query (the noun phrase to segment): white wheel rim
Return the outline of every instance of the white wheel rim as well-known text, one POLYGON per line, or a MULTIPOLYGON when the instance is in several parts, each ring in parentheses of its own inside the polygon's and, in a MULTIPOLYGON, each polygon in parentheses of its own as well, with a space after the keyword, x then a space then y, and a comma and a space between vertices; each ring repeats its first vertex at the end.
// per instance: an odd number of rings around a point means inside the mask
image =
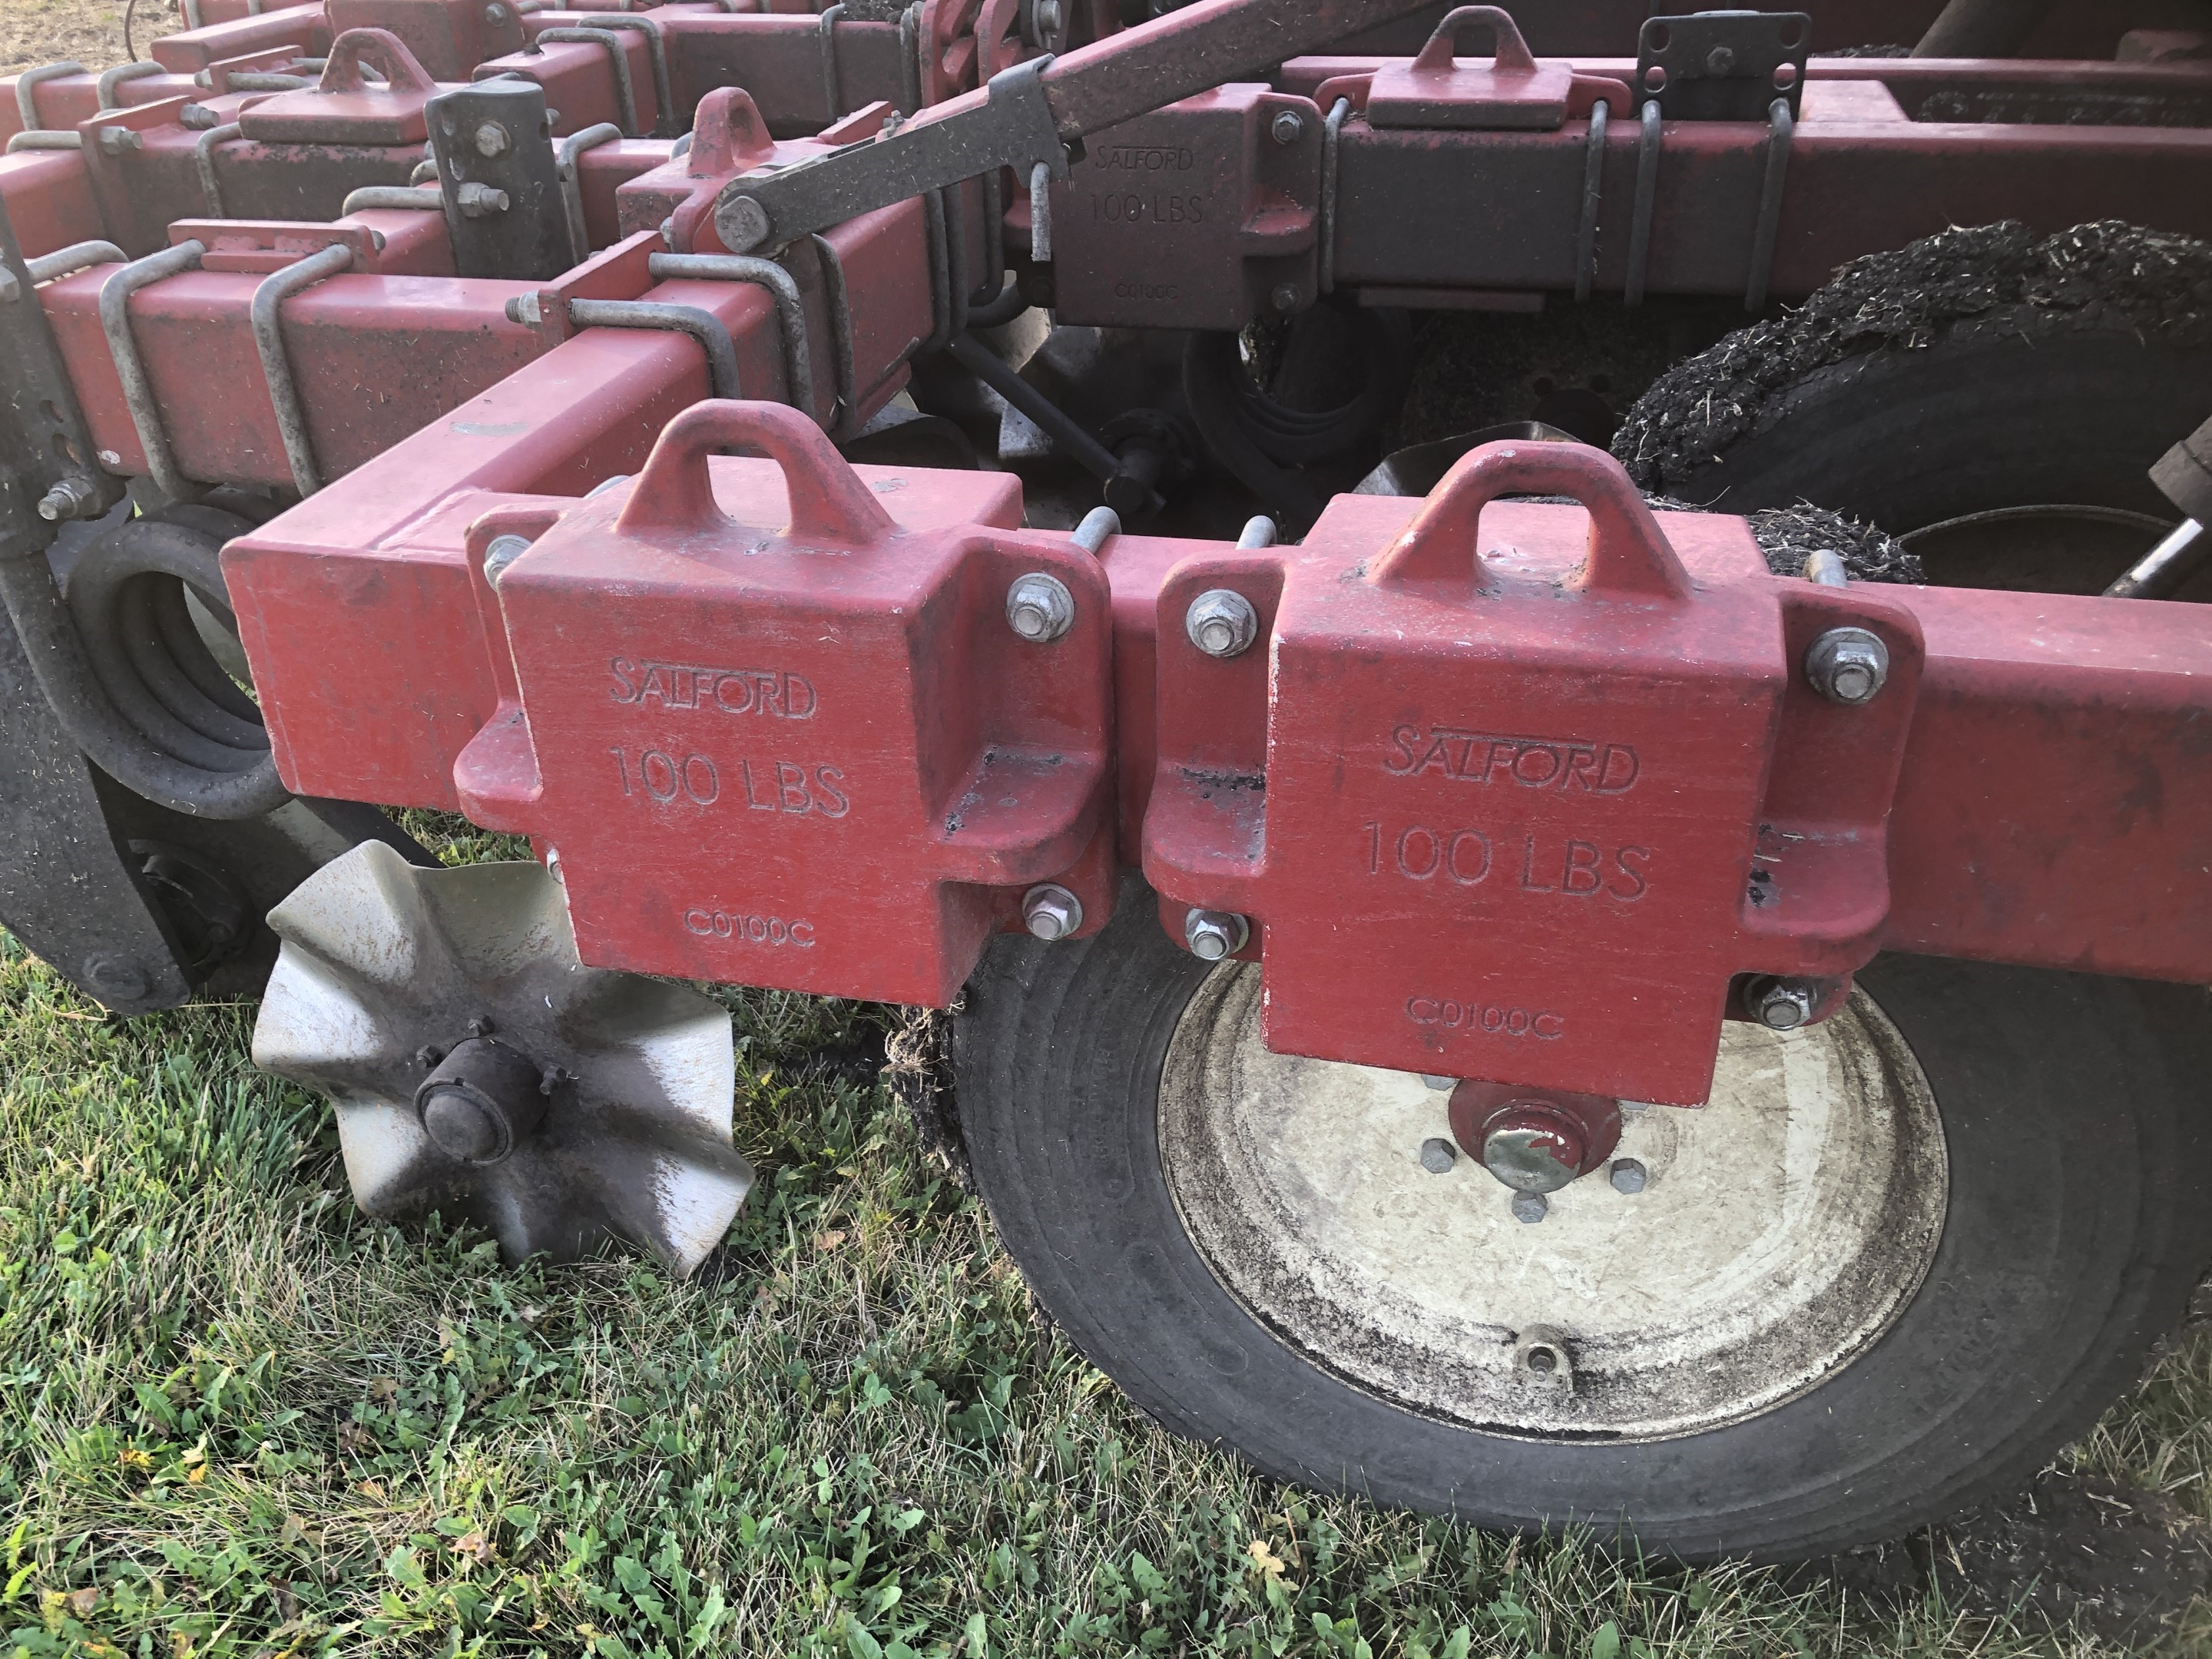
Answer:
POLYGON ((1410 1074, 1269 1054, 1259 1040, 1260 973, 1235 963, 1210 977, 1183 1014, 1164 1066, 1158 1118, 1163 1167, 1188 1231, 1223 1286, 1277 1336, 1325 1369, 1395 1405, 1490 1431, 1535 1437, 1656 1439, 1702 1431, 1771 1409, 1832 1377, 1876 1341, 1918 1289, 1941 1235, 1948 1188, 1946 1151, 1932 1091, 1901 1035, 1863 991, 1830 1020, 1790 1034, 1735 1023, 1726 1027, 1711 1103, 1697 1110, 1626 1105, 1618 1159, 1637 1159, 1649 1174, 1644 1191, 1622 1193, 1601 1170, 1553 1194, 1541 1223, 1516 1220, 1510 1191, 1466 1155, 1443 1175, 1422 1167, 1423 1141, 1449 1135, 1446 1096, 1410 1074))

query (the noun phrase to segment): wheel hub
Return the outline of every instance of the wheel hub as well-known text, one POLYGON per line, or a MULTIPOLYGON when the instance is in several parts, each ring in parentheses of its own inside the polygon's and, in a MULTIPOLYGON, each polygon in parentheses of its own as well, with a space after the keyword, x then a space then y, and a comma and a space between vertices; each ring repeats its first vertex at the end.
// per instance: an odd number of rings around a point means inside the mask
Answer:
POLYGON ((588 968, 578 961, 561 885, 537 864, 502 863, 437 871, 412 867, 381 842, 368 842, 322 868, 269 916, 284 943, 256 1026, 252 1056, 263 1068, 315 1087, 332 1098, 349 1178, 362 1210, 386 1216, 438 1203, 493 1231, 510 1261, 540 1251, 569 1260, 617 1237, 641 1244, 682 1276, 719 1243, 751 1187, 752 1169, 731 1145, 735 1060, 728 1013, 696 991, 641 975, 588 968))
POLYGON ((1616 1103, 1611 1146, 1585 1116, 1523 1091, 1461 1085, 1448 1113, 1468 1159, 1434 1155, 1445 1103, 1419 1076, 1270 1054, 1260 1042, 1260 975, 1235 964, 1212 975, 1186 1010, 1164 1065, 1158 1121, 1163 1170, 1188 1231, 1222 1285, 1282 1341, 1358 1387, 1422 1413, 1518 1436, 1655 1439, 1699 1431, 1753 1415, 1808 1390, 1865 1352, 1914 1295, 1940 1237, 1948 1184, 1944 1142, 1931 1091, 1901 1036, 1863 992, 1828 1020, 1787 1033, 1741 1023, 1727 1026, 1710 1104, 1693 1110, 1616 1103), (1612 1158, 1614 1177, 1530 1189, 1520 1182, 1595 1169, 1612 1158))
POLYGON ((1618 1102, 1585 1094, 1522 1090, 1471 1079, 1458 1084, 1452 1092, 1448 1115, 1455 1138, 1501 1182, 1519 1193, 1553 1193, 1602 1164, 1620 1143, 1621 1118, 1618 1102))
POLYGON ((472 1037, 456 1046, 416 1092, 416 1106, 425 1133, 446 1154, 465 1163, 489 1165, 507 1158, 518 1140, 538 1127, 558 1073, 546 1070, 520 1051, 489 1036, 472 1037))

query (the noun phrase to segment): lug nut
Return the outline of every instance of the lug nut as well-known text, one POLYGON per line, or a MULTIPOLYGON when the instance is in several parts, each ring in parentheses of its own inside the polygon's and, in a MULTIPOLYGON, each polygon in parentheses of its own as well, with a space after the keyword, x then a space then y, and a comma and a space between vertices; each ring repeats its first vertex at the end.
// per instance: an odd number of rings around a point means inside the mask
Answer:
POLYGON ((1431 1074, 1421 1074, 1421 1080, 1428 1090, 1449 1094, 1457 1087, 1459 1079, 1431 1074))
POLYGON ((1808 650, 1803 667, 1808 681, 1821 696, 1842 706, 1856 707, 1870 702, 1884 686, 1889 668, 1889 656, 1883 641, 1867 629, 1844 626, 1821 633, 1808 650))
POLYGON ((1200 593, 1191 603, 1186 614, 1186 632, 1192 643, 1203 653, 1216 659, 1231 659, 1246 651, 1256 636, 1259 619, 1250 601, 1234 590, 1215 589, 1200 593))
POLYGON ((512 141, 505 127, 495 121, 486 121, 479 125, 474 135, 474 143, 478 154, 486 158, 495 158, 504 154, 510 149, 512 141))
POLYGON ((1075 618, 1075 603, 1067 587, 1056 578, 1045 573, 1030 573, 1017 579, 1010 586, 1006 602, 1006 616, 1010 626, 1019 637, 1032 643, 1046 643, 1058 639, 1068 632, 1075 618))
POLYGON ((1194 908, 1188 913, 1185 923, 1185 936, 1188 947, 1194 956, 1207 961, 1221 961, 1243 950, 1249 939, 1249 925, 1243 915, 1194 908))
POLYGON ((1759 1022, 1771 1030, 1785 1031, 1799 1028, 1811 1022, 1818 1004, 1817 988, 1808 981, 1770 976, 1754 982, 1749 988, 1747 1000, 1759 1022))
POLYGON ((1450 1139, 1433 1137, 1423 1141, 1419 1154, 1419 1160, 1423 1168, 1430 1173, 1438 1175, 1448 1173, 1455 1167, 1458 1156, 1457 1147, 1450 1139))
POLYGON ((1069 937, 1081 928, 1084 912, 1079 898, 1067 888, 1048 882, 1031 887, 1024 896, 1022 907, 1024 923, 1030 933, 1041 940, 1054 941, 1069 937))
POLYGON ((1548 1210, 1548 1200, 1541 1193, 1519 1192, 1511 1199, 1511 1212, 1516 1219, 1524 1224, 1537 1224, 1545 1219, 1548 1210))
POLYGON ((1271 134, 1277 144, 1286 147, 1296 144, 1304 135, 1304 123, 1297 112, 1285 108, 1274 117, 1271 127, 1271 134))
POLYGON ((1632 1158, 1621 1158, 1614 1161, 1610 1167, 1609 1182, 1615 1190, 1625 1194, 1641 1193, 1647 1186, 1648 1174, 1644 1165, 1638 1160, 1632 1158))

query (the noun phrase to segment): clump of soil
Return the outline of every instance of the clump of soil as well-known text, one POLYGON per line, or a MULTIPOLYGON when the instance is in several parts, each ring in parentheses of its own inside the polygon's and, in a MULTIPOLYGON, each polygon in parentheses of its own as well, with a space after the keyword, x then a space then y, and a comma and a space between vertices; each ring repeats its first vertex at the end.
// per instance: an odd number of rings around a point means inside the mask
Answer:
POLYGON ((2145 1640, 2212 1589, 2212 1528, 2160 1494, 2104 1480, 2048 1469, 2017 1498, 1966 1511, 1907 1540, 1864 1547, 1792 1570, 1784 1576, 1794 1586, 1823 1584, 1879 1608, 1899 1609, 1934 1592, 1952 1609, 1980 1617, 2010 1616, 2081 1631, 2114 1643, 2145 1640))
POLYGON ((2145 1636, 2212 1589, 2212 1529, 2161 1495, 2105 1480, 2051 1471, 2015 1499, 1970 1512, 1937 1528, 1931 1556, 1932 1577, 1948 1601, 1972 1613, 2033 1613, 2056 1625, 2071 1622, 2111 1641, 2145 1636))
POLYGON ((1615 433, 1612 449, 1646 490, 1678 484, 1729 445, 1759 428, 1771 399, 1820 368, 1875 349, 1922 350, 1960 320, 2000 321, 2027 334, 2051 327, 2122 326, 2178 344, 2212 339, 2212 246, 2185 237, 2104 220, 2041 238, 2014 221, 1970 228, 1954 228, 1895 250, 1854 259, 1800 309, 1747 326, 1669 369, 1649 387, 1615 433))
POLYGON ((1861 581, 1920 584, 1927 580, 1920 559, 1877 527, 1802 501, 1794 507, 1765 509, 1750 515, 1749 525, 1771 570, 1777 575, 1802 576, 1808 556, 1815 550, 1833 550, 1840 555, 1850 579, 1861 581))

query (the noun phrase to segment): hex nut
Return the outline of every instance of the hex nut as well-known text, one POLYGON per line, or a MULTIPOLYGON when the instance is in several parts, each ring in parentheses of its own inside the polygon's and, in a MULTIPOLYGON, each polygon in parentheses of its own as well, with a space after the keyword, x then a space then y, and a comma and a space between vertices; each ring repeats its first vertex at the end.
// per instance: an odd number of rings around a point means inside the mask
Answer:
POLYGON ((1304 122, 1297 112, 1285 108, 1277 113, 1271 125, 1271 133, 1275 143, 1286 147, 1296 144, 1304 134, 1304 122))
POLYGON ((1257 635, 1258 618, 1255 607, 1243 594, 1229 589, 1212 589, 1200 593, 1191 603, 1186 612, 1186 634, 1195 647, 1210 657, 1224 659, 1236 657, 1249 648, 1257 635))
POLYGON ((1030 933, 1041 940, 1054 941, 1073 936, 1083 925, 1084 911, 1079 896, 1069 890, 1056 884, 1046 883, 1031 887, 1024 896, 1022 909, 1024 923, 1030 933))
POLYGON ((485 6, 483 15, 486 23, 495 26, 506 21, 507 15, 507 6, 497 0, 485 6))
POLYGON ((1203 961, 1221 961, 1242 951, 1249 939, 1249 924, 1243 915, 1193 908, 1187 914, 1184 930, 1187 947, 1203 961))
POLYGON ((1515 1194, 1511 1200, 1511 1212, 1516 1219, 1524 1224, 1537 1224, 1545 1219, 1548 1211, 1548 1200, 1540 1193, 1520 1192, 1515 1194))
POLYGON ((1609 1182, 1615 1190, 1625 1194, 1633 1194, 1644 1191, 1648 1182, 1648 1171, 1641 1162, 1633 1158, 1618 1158, 1612 1163, 1609 1171, 1609 1182))
POLYGON ((1786 1032, 1811 1023, 1818 1004, 1816 988, 1806 982, 1777 977, 1757 981, 1751 987, 1747 1000, 1759 1023, 1771 1030, 1786 1032))
POLYGON ((1065 635, 1074 623, 1076 611, 1074 599, 1066 585, 1047 573, 1033 572, 1019 576, 1009 587, 1006 611, 1009 625, 1019 638, 1035 644, 1048 643, 1065 635))
POLYGON ((511 147, 511 138, 506 128, 497 122, 487 120, 480 125, 474 134, 474 145, 479 155, 487 158, 495 158, 506 153, 511 147))
POLYGON ((1430 1173, 1438 1175, 1449 1173, 1455 1165, 1458 1157, 1458 1149, 1453 1141, 1439 1137, 1433 1137, 1423 1141, 1419 1153, 1419 1160, 1423 1168, 1430 1173))
POLYGON ((507 534, 495 538, 487 546, 483 563, 485 580, 495 590, 506 568, 532 545, 529 539, 520 535, 507 534))
POLYGON ((1297 310, 1301 299, 1300 290, 1294 283, 1284 283, 1277 286, 1273 291, 1271 297, 1273 307, 1279 312, 1287 313, 1297 310))
POLYGON ((1842 627, 1824 631, 1808 647, 1803 666, 1808 681, 1820 695, 1840 705, 1857 708, 1871 701, 1883 688, 1889 669, 1889 656, 1884 641, 1866 629, 1842 627))

